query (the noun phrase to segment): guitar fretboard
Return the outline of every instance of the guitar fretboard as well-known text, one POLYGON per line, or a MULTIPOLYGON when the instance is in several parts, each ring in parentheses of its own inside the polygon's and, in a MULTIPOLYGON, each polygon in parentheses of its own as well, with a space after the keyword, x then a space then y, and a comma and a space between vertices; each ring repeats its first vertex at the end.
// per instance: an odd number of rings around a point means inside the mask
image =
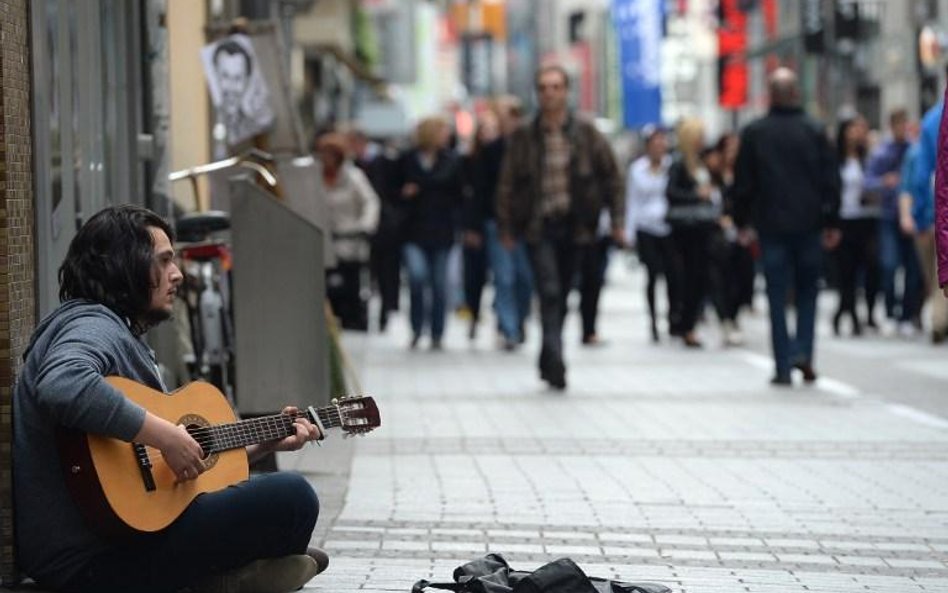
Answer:
MULTIPOLYGON (((233 423, 195 429, 192 434, 204 450, 205 454, 209 454, 280 439, 295 434, 294 419, 309 416, 308 412, 302 411, 293 415, 279 414, 244 420, 233 423)), ((334 405, 314 410, 324 428, 334 428, 342 425, 341 413, 334 405)))

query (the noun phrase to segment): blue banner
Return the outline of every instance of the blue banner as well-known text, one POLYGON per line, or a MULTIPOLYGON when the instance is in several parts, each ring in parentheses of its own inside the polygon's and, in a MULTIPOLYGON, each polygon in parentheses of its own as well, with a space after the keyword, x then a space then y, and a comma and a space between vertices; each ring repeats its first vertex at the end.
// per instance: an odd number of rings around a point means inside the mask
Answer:
POLYGON ((623 120, 626 128, 638 128, 646 124, 661 123, 661 105, 660 52, 662 36, 663 0, 613 0, 613 18, 619 50, 619 59, 623 104, 623 120))

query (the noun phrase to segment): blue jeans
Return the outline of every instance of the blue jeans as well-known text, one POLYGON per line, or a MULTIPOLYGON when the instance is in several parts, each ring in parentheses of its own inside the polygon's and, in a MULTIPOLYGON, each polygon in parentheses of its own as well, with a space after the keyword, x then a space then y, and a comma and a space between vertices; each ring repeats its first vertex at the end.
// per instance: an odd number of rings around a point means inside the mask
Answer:
POLYGON ((922 280, 919 261, 913 237, 902 234, 897 220, 882 220, 880 224, 879 245, 880 263, 887 316, 902 321, 912 321, 918 317, 921 306, 922 280), (901 267, 904 272, 902 295, 897 294, 895 283, 896 271, 901 267))
POLYGON ((63 589, 69 593, 93 591, 104 593, 172 593, 212 575, 238 568, 258 559, 305 553, 319 513, 319 502, 310 484, 299 474, 279 472, 253 477, 249 480, 227 488, 198 496, 167 529, 125 542, 92 559, 85 570, 63 589))
POLYGON ((771 339, 777 377, 788 378, 795 362, 813 363, 814 339, 818 285, 822 263, 821 233, 817 231, 808 232, 780 234, 761 234, 760 240, 764 273, 766 280, 771 326, 771 339), (788 292, 792 285, 794 289, 797 327, 793 338, 788 333, 786 314, 788 292))
POLYGON ((439 342, 444 334, 447 298, 446 289, 448 248, 423 247, 415 243, 406 243, 403 248, 403 260, 409 277, 410 299, 410 319, 413 335, 418 337, 422 334, 427 318, 429 322, 432 339, 439 342), (430 297, 430 306, 427 304, 430 297))
POLYGON ((491 220, 485 224, 487 251, 495 289, 495 301, 494 306, 501 332, 509 340, 517 342, 522 338, 521 327, 530 310, 533 287, 533 276, 528 252, 522 241, 517 241, 512 251, 504 248, 500 241, 498 228, 495 221, 491 220))

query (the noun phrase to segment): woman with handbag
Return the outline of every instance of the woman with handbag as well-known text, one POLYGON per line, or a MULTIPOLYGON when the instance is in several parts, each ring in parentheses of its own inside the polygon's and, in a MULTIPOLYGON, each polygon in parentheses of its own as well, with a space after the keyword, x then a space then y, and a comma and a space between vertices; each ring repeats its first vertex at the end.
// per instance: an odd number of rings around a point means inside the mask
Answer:
POLYGON ((669 204, 667 219, 672 229, 672 239, 675 247, 677 270, 682 290, 682 306, 679 331, 686 347, 699 348, 702 344, 695 334, 695 327, 701 312, 701 306, 707 295, 709 268, 709 248, 711 235, 720 216, 721 192, 712 182, 712 177, 700 158, 704 143, 704 125, 698 118, 684 118, 677 127, 678 157, 669 169, 666 193, 669 204))

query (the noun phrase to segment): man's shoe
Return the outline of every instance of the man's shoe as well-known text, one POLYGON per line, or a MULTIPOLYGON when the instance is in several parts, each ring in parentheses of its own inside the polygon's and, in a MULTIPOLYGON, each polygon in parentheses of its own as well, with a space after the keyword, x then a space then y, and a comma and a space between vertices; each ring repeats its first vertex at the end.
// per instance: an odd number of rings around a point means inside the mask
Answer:
POLYGON ((323 572, 329 567, 329 558, 327 553, 320 548, 314 547, 308 547, 307 550, 306 555, 313 559, 316 563, 317 567, 317 575, 323 572))
POLYGON ((209 577, 188 589, 192 593, 288 593, 300 589, 319 572, 317 561, 307 554, 301 554, 273 558, 261 559, 222 574, 209 577))
POLYGON ((559 363, 552 363, 541 367, 540 370, 541 379, 549 384, 552 389, 561 391, 566 389, 565 367, 562 362, 559 363))
POLYGON ((587 346, 598 346, 603 343, 597 334, 594 333, 583 336, 582 341, 582 345, 587 346))
POLYGON ((817 378, 817 376, 810 362, 801 361, 794 364, 794 368, 800 370, 803 374, 803 378, 804 382, 809 384, 815 382, 817 378))
POLYGON ((774 386, 783 387, 792 386, 792 379, 788 376, 783 376, 777 375, 770 380, 770 384, 774 386))

